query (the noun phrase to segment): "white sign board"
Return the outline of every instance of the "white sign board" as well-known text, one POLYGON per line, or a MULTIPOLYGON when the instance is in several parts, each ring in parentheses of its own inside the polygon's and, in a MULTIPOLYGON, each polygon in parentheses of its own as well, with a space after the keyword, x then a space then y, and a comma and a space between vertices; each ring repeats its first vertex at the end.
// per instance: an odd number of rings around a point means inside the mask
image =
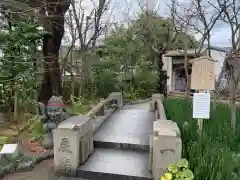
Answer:
POLYGON ((194 93, 193 100, 193 118, 209 119, 210 115, 210 93, 194 93))

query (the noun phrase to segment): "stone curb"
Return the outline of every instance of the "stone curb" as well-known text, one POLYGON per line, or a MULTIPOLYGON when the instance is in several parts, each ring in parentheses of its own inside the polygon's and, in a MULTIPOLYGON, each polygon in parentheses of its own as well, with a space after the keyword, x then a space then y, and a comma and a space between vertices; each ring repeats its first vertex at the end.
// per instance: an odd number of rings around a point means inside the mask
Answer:
POLYGON ((22 162, 20 162, 16 168, 16 164, 13 164, 7 165, 4 167, 0 167, 0 178, 2 178, 8 174, 16 172, 23 172, 32 170, 36 165, 44 160, 51 158, 53 158, 54 155, 52 151, 51 152, 47 152, 40 154, 35 157, 31 158, 33 159, 28 161, 22 162))

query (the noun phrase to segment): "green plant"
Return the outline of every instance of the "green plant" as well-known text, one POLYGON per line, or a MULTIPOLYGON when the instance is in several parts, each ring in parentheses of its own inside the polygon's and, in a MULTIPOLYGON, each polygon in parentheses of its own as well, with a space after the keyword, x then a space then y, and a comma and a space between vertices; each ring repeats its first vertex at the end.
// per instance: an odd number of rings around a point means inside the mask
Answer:
MULTIPOLYGON (((234 163, 237 157, 232 154, 239 154, 240 150, 239 146, 240 134, 238 130, 234 133, 231 127, 231 116, 230 111, 228 105, 222 104, 217 104, 215 110, 212 105, 211 109, 210 120, 204 120, 203 130, 202 135, 199 135, 197 129, 197 120, 192 118, 192 102, 184 99, 169 98, 168 100, 164 102, 165 111, 166 111, 167 118, 176 121, 180 129, 183 143, 183 157, 188 159, 190 167, 194 174, 196 180, 201 180, 205 179, 212 180, 225 180, 227 179, 236 180, 237 167, 240 167, 238 163, 234 163)), ((239 113, 238 113, 236 118, 240 118, 239 113)), ((238 121, 237 130, 240 127, 238 121)))
MULTIPOLYGON (((39 81, 37 81, 37 76, 41 62, 38 49, 42 42, 43 35, 43 31, 39 29, 38 23, 31 17, 23 17, 20 21, 16 21, 12 19, 7 19, 10 21, 5 38, 3 49, 3 57, 0 58, 0 80, 1 84, 0 89, 0 105, 2 109, 7 110, 12 109, 10 108, 15 107, 14 111, 18 112, 22 109, 19 107, 24 107, 31 106, 35 101, 36 91, 37 87, 38 89, 39 81)), ((17 118, 17 114, 14 114, 15 118, 17 118)))
POLYGON ((44 134, 44 132, 43 125, 41 121, 40 116, 36 115, 37 116, 34 116, 28 120, 29 127, 29 131, 30 135, 31 136, 33 140, 37 140, 42 138, 44 134))
MULTIPOLYGON (((156 71, 157 67, 156 58, 156 54, 152 47, 158 48, 171 38, 172 35, 175 34, 174 29, 171 22, 167 19, 160 17, 157 12, 152 11, 147 13, 149 18, 146 18, 146 13, 140 13, 137 18, 130 23, 128 27, 123 26, 117 27, 109 34, 104 41, 104 47, 99 48, 102 53, 102 56, 100 61, 93 63, 92 70, 92 88, 97 97, 107 97, 110 92, 117 91, 123 91, 127 99, 133 99, 150 97, 156 86, 157 76, 156 71), (151 21, 151 24, 147 21, 150 17, 151 21)), ((178 33, 178 37, 170 49, 176 49, 181 48, 184 42, 191 40, 191 43, 186 43, 190 46, 193 46, 194 39, 183 33, 178 33)))
POLYGON ((131 100, 135 100, 139 98, 141 94, 140 93, 140 92, 136 90, 132 87, 131 86, 129 92, 124 92, 124 97, 127 99, 131 100))
POLYGON ((112 66, 112 62, 106 61, 103 62, 105 63, 100 62, 102 63, 95 64, 95 65, 92 78, 92 85, 96 96, 99 97, 107 97, 111 92, 118 91, 120 90, 119 85, 118 76, 115 70, 115 66, 112 66))
POLYGON ((181 160, 174 164, 170 164, 168 167, 168 172, 165 173, 161 178, 161 180, 193 180, 194 178, 193 172, 189 169, 188 161, 185 159, 181 159, 181 160))
POLYGON ((89 109, 90 104, 88 103, 91 103, 84 98, 82 97, 76 98, 78 97, 71 96, 71 103, 70 110, 72 114, 77 115, 85 114, 89 109))
POLYGON ((9 137, 4 136, 0 136, 0 151, 2 147, 2 146, 7 143, 9 139, 7 138, 9 137))

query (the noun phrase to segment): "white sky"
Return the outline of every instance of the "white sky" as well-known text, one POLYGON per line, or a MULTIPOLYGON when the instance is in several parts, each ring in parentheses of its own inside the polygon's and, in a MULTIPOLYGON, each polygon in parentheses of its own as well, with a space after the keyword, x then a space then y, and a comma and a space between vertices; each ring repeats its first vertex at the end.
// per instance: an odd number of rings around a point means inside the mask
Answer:
MULTIPOLYGON (((168 5, 166 5, 170 3, 170 0, 111 0, 110 7, 109 6, 110 11, 108 11, 104 16, 104 20, 102 21, 106 21, 122 23, 126 22, 135 17, 136 17, 137 13, 141 12, 141 10, 139 7, 139 2, 144 3, 148 2, 149 4, 148 3, 149 8, 153 7, 156 10, 158 10, 159 14, 166 17, 169 14, 168 5)), ((224 23, 220 23, 215 26, 217 27, 212 30, 212 34, 211 41, 212 45, 217 46, 223 47, 230 46, 230 29, 223 24, 224 23)), ((89 13, 91 10, 93 5, 93 1, 97 5, 98 0, 82 0, 85 13, 89 13)), ((186 4, 190 0, 178 0, 178 2, 186 4)), ((199 39, 199 35, 196 35, 196 39, 199 39)))

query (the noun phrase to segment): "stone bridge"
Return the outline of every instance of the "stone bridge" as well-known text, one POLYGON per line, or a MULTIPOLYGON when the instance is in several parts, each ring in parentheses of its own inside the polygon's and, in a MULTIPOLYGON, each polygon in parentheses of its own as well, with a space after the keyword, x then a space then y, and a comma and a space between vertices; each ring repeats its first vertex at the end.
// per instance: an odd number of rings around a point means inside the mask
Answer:
POLYGON ((127 105, 123 105, 122 97, 121 93, 111 93, 107 99, 103 100, 87 114, 83 116, 75 116, 68 119, 61 124, 54 132, 54 164, 56 173, 59 177, 59 180, 82 180, 86 179, 103 180, 122 180, 126 179, 131 180, 140 180, 159 179, 166 169, 169 163, 173 163, 181 158, 181 142, 180 133, 176 123, 167 120, 162 102, 162 96, 159 94, 154 94, 151 100, 143 103, 127 105))

